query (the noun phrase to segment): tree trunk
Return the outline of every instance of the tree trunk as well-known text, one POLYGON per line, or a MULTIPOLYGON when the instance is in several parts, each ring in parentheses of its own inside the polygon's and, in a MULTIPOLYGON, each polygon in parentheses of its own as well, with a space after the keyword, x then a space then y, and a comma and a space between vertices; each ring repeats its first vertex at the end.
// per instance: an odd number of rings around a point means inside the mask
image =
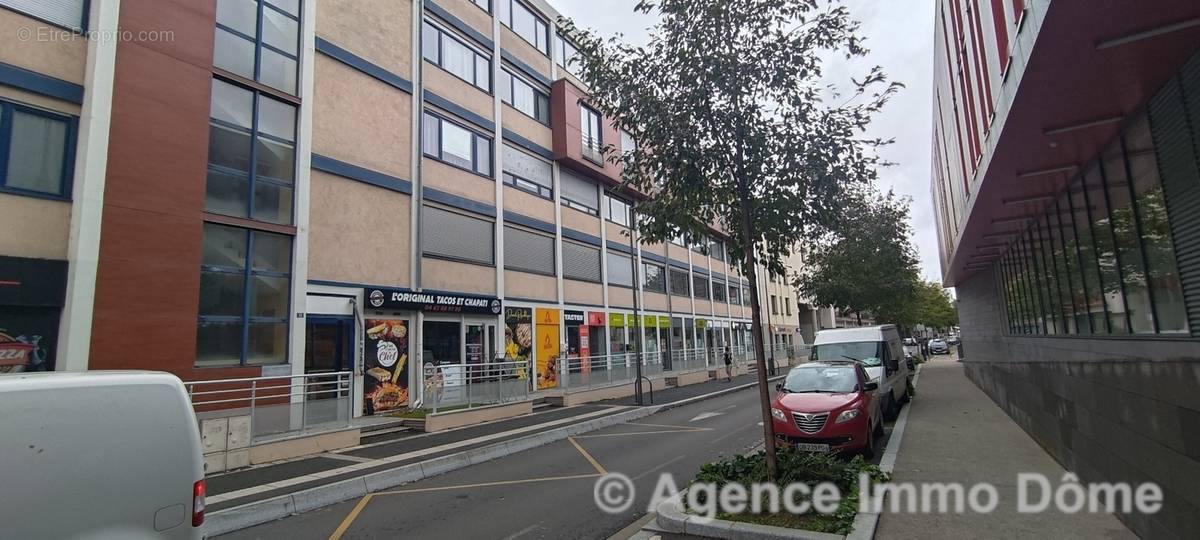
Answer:
POLYGON ((856 317, 858 326, 862 327, 862 320, 861 313, 860 311, 856 311, 856 317))

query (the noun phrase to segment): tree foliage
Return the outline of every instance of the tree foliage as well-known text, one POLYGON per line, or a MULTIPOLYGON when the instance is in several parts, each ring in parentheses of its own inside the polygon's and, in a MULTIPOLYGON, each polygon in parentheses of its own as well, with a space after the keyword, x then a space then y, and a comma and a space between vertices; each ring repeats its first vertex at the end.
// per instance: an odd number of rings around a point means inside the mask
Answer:
POLYGON ((853 204, 846 205, 841 220, 826 237, 813 244, 806 257, 806 269, 795 278, 795 284, 802 293, 819 305, 829 305, 857 315, 872 314, 879 323, 893 323, 908 326, 918 321, 918 295, 921 285, 918 269, 919 260, 911 240, 912 231, 909 222, 909 199, 889 194, 861 194, 853 204))
POLYGON ((933 329, 946 329, 958 325, 958 317, 954 303, 948 292, 940 284, 931 282, 923 282, 918 287, 914 322, 933 329))

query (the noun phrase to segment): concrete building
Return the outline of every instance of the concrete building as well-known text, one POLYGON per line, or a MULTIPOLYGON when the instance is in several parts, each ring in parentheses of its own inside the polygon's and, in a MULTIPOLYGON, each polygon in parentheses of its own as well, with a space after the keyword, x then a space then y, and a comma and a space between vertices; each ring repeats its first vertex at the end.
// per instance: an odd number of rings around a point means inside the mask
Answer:
POLYGON ((1200 441, 1196 435, 1200 420, 1200 243, 1200 134, 1200 4, 1193 1, 1129 2, 1051 2, 1047 0, 941 0, 937 3, 932 197, 936 208, 944 285, 956 287, 967 375, 1053 456, 1084 481, 1157 482, 1166 494, 1161 513, 1119 515, 1140 536, 1155 538, 1194 537, 1200 520, 1200 441))
MULTIPOLYGON (((631 204, 640 195, 619 190, 620 169, 599 159, 603 144, 624 148, 635 143, 587 105, 584 85, 570 73, 575 47, 557 31, 557 12, 541 0, 350 1, 346 0, 61 0, 0 0, 0 225, 0 347, 14 352, 4 370, 163 369, 189 381, 354 371, 357 414, 376 412, 363 396, 374 384, 366 374, 382 363, 397 367, 393 383, 406 391, 395 407, 420 402, 425 365, 455 366, 507 358, 534 363, 537 390, 556 386, 552 358, 600 356, 636 350, 660 354, 669 366, 672 353, 746 346, 749 333, 748 283, 726 259, 722 231, 713 227, 705 237, 658 244, 630 240, 631 204)), ((772 306, 772 341, 781 346, 797 342, 797 297, 783 281, 768 284, 764 274, 764 306, 772 306)))

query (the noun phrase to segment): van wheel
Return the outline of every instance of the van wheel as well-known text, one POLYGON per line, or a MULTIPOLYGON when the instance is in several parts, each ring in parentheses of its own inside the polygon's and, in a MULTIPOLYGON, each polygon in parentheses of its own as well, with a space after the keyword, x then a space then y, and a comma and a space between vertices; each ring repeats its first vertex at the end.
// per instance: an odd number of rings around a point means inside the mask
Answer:
POLYGON ((874 432, 877 437, 882 437, 885 433, 882 421, 878 423, 877 422, 874 428, 874 432))
POLYGON ((907 405, 911 400, 911 395, 909 387, 909 383, 906 382, 904 393, 901 398, 900 402, 907 405))
POLYGON ((890 392, 887 395, 887 402, 883 412, 884 420, 891 421, 895 419, 897 415, 896 405, 895 401, 890 392))
POLYGON ((875 455, 879 432, 881 431, 879 424, 874 428, 868 427, 866 434, 867 444, 862 453, 865 458, 870 459, 874 458, 875 455))

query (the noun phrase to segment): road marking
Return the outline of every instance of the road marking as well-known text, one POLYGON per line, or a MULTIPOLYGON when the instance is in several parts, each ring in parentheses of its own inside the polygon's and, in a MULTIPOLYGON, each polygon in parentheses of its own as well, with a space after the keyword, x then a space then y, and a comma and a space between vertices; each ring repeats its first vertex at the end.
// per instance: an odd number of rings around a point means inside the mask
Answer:
POLYGON ((664 468, 688 456, 685 453, 684 455, 680 455, 667 461, 631 478, 631 480, 637 480, 655 472, 664 468))
MULTIPOLYGON (((336 453, 342 453, 391 444, 404 440, 409 440, 423 438, 435 435, 440 435, 460 430, 472 428, 496 422, 500 422, 517 418, 525 418, 545 414, 551 412, 576 408, 582 405, 574 405, 560 408, 551 408, 547 410, 534 412, 527 414, 514 417, 468 425, 439 432, 419 433, 412 435, 378 442, 362 444, 356 446, 339 449, 336 453)), ((368 432, 361 435, 362 438, 372 437, 373 433, 368 432)))
POLYGON ((576 441, 574 437, 568 437, 567 440, 590 462, 600 475, 604 475, 608 473, 598 462, 594 457, 590 454, 576 441))
POLYGON ((633 422, 629 422, 625 425, 632 425, 652 427, 658 427, 676 429, 703 430, 709 430, 713 428, 700 428, 692 426, 685 426, 671 425, 659 424, 645 423, 633 422))
POLYGON ((711 418, 725 414, 721 412, 706 412, 698 415, 692 418, 689 422, 694 422, 711 418))
POLYGON ((672 433, 690 433, 697 432, 712 431, 714 428, 701 428, 697 429, 682 429, 670 430, 644 431, 620 433, 585 435, 574 436, 574 438, 579 439, 593 438, 612 437, 640 435, 648 435, 672 433))
POLYGON ((247 488, 213 496, 206 498, 209 505, 250 496, 264 492, 319 480, 332 476, 361 470, 407 460, 498 439, 507 438, 513 435, 542 429, 563 424, 582 421, 589 418, 618 412, 632 407, 626 406, 612 406, 607 408, 558 420, 515 429, 419 450, 346 466, 324 472, 319 475, 313 474, 290 478, 267 484, 247 488))
POLYGON ((373 461, 372 459, 330 452, 318 454, 314 457, 320 457, 353 462, 360 463, 365 463, 373 461))
POLYGON ((499 481, 438 487, 422 488, 378 492, 372 495, 397 495, 417 493, 443 491, 460 489, 508 485, 578 479, 596 478, 602 476, 602 474, 590 474, 550 477, 515 480, 499 481))
POLYGON ((514 540, 532 531, 537 528, 540 524, 540 522, 532 525, 515 533, 504 538, 503 540, 514 540))
MULTIPOLYGON (((735 428, 727 433, 710 441, 710 446, 719 443, 725 439, 730 437, 739 433, 747 428, 752 426, 744 425, 738 428, 735 428)), ((762 423, 760 422, 757 427, 761 427, 762 423)))
POLYGON ((328 540, 340 540, 343 535, 349 527, 356 519, 368 503, 374 496, 374 494, 367 494, 359 500, 356 505, 330 536, 328 540))

